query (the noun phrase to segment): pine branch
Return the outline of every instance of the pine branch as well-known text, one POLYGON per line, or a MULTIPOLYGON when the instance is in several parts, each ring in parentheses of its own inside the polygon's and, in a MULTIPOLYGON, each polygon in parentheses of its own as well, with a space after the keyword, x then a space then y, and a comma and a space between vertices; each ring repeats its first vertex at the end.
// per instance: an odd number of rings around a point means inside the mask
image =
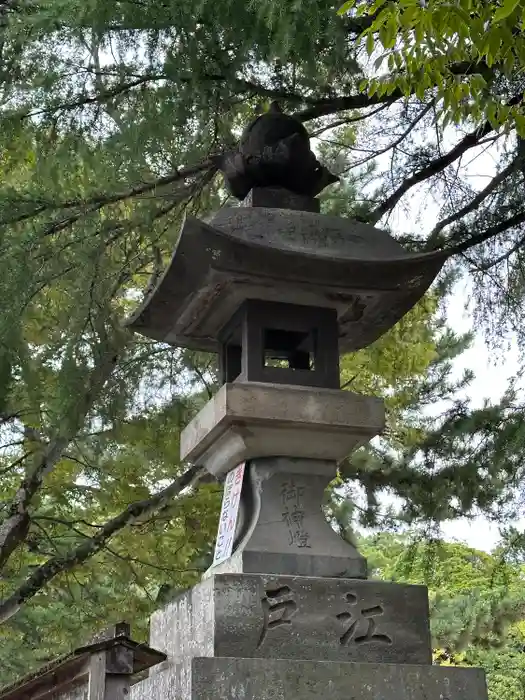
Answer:
MULTIPOLYGON (((83 215, 90 213, 94 213, 103 207, 146 194, 153 192, 157 189, 186 180, 205 171, 216 170, 215 157, 210 157, 194 165, 178 169, 169 175, 157 179, 116 193, 110 194, 103 192, 99 192, 84 199, 72 199, 59 202, 50 202, 44 203, 40 201, 38 207, 31 213, 25 213, 9 219, 0 220, 0 225, 9 225, 23 221, 48 211, 79 208, 81 211, 49 225, 45 230, 44 235, 51 235, 73 224, 83 215)), ((188 184, 187 191, 193 191, 193 186, 188 184)))
MULTIPOLYGON (((232 92, 245 93, 249 93, 275 100, 281 100, 303 104, 317 104, 317 100, 315 97, 307 96, 285 90, 272 88, 268 88, 252 81, 240 79, 232 79, 231 84, 232 92)), ((229 83, 228 77, 221 77, 220 82, 229 83)))
POLYGON ((504 253, 497 257, 496 259, 481 265, 480 265, 478 269, 485 272, 503 262, 509 258, 521 248, 525 245, 525 236, 522 236, 513 246, 504 253))
POLYGON ((463 253, 471 248, 487 241, 510 229, 525 223, 525 209, 506 219, 478 234, 473 236, 458 244, 446 249, 453 255, 463 253))
POLYGON ((65 450, 80 428, 93 404, 111 375, 118 359, 118 349, 112 342, 108 342, 105 349, 101 354, 89 379, 84 393, 80 394, 75 415, 64 417, 64 422, 56 436, 40 449, 35 455, 11 502, 6 506, 7 513, 0 525, 0 571, 12 554, 24 540, 30 524, 30 508, 35 496, 42 487, 44 477, 50 472, 62 457, 65 450))
MULTIPOLYGON (((134 79, 107 89, 101 89, 95 94, 81 96, 70 102, 66 102, 21 114, 19 118, 23 120, 37 116, 48 115, 61 111, 70 111, 85 106, 95 104, 103 104, 113 99, 147 83, 161 81, 177 83, 194 83, 195 79, 190 75, 177 75, 174 81, 166 74, 150 73, 143 75, 136 75, 134 79)), ((233 94, 243 94, 247 93, 271 99, 306 104, 316 105, 319 101, 315 97, 302 95, 282 89, 270 88, 255 82, 225 75, 211 74, 203 74, 198 77, 205 82, 228 84, 233 94)), ((86 71, 97 79, 97 86, 101 85, 100 78, 105 77, 110 77, 113 73, 95 70, 86 71)))
POLYGON ((0 412, 0 425, 2 425, 8 423, 17 419, 19 419, 23 412, 21 411, 17 411, 15 412, 0 412))
POLYGON ((164 80, 166 76, 152 75, 147 74, 127 83, 123 83, 96 95, 91 95, 80 97, 72 102, 60 104, 54 107, 49 107, 33 111, 28 111, 19 115, 20 120, 30 119, 36 116, 40 116, 53 113, 57 111, 68 111, 91 104, 101 104, 118 96, 136 87, 138 87, 148 82, 159 80, 164 80))
POLYGON ((386 109, 391 105, 388 104, 384 104, 366 113, 350 117, 339 119, 324 126, 310 133, 310 138, 314 138, 318 137, 325 132, 348 124, 366 120, 370 117, 373 116, 386 109))
POLYGON ((0 526, 0 571, 15 550, 26 537, 30 525, 29 508, 35 495, 40 489, 44 477, 54 466, 61 456, 69 441, 63 437, 54 439, 34 460, 28 471, 28 475, 22 481, 7 509, 7 514, 0 526))
POLYGON ((125 527, 151 516, 184 490, 196 484, 206 472, 203 467, 193 466, 161 491, 149 498, 131 504, 122 512, 104 524, 96 534, 68 553, 50 558, 46 563, 38 567, 17 590, 6 599, 0 603, 0 624, 6 621, 16 614, 22 605, 34 596, 50 581, 58 575, 69 571, 86 561, 105 548, 110 540, 125 527))
POLYGON ((389 105, 404 97, 404 93, 400 90, 396 90, 389 95, 384 95, 380 96, 376 93, 371 96, 364 92, 346 96, 342 96, 331 98, 325 98, 318 100, 310 107, 292 114, 295 118, 302 122, 305 122, 343 111, 363 109, 383 104, 389 105))
POLYGON ((5 28, 7 25, 7 21, 10 13, 20 11, 19 4, 19 0, 0 0, 0 28, 5 28))
POLYGON ((488 135, 494 129, 488 121, 487 122, 468 134, 447 153, 433 160, 426 166, 405 179, 397 189, 374 210, 373 210, 368 218, 369 223, 377 223, 385 214, 393 209, 410 189, 441 172, 455 161, 470 149, 478 145, 481 139, 488 135))
POLYGON ((504 180, 516 170, 520 162, 520 159, 514 159, 511 163, 493 178, 484 189, 479 192, 469 203, 449 216, 438 222, 430 234, 424 249, 430 250, 435 249, 438 245, 440 238, 439 234, 445 227, 474 211, 504 180))

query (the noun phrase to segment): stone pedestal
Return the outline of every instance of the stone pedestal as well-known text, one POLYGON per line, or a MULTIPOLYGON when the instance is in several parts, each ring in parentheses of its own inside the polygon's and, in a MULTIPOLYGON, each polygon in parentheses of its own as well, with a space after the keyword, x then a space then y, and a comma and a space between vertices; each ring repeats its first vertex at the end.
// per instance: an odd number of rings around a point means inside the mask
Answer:
POLYGON ((322 499, 325 488, 336 475, 337 464, 330 461, 282 458, 266 458, 253 460, 246 468, 242 496, 240 514, 232 557, 220 564, 213 566, 205 575, 224 573, 266 573, 307 576, 366 578, 366 561, 354 547, 340 537, 327 522, 322 510, 322 499))
POLYGON ((425 587, 361 580, 239 574, 223 574, 210 577, 152 616, 151 625, 151 644, 167 653, 167 661, 151 670, 150 677, 131 689, 131 700, 318 700, 323 694, 339 700, 481 700, 487 698, 483 671, 476 669, 432 667, 427 592, 425 587))
POLYGON ((210 577, 151 617, 151 645, 164 651, 175 664, 196 656, 266 657, 330 661, 366 661, 397 663, 430 664, 431 658, 427 589, 423 586, 403 585, 374 581, 266 575, 224 574, 210 577))
POLYGON ((484 673, 478 669, 451 669, 443 667, 362 663, 314 662, 265 659, 199 658, 193 660, 191 667, 192 681, 188 697, 194 700, 316 700, 323 698, 338 700, 481 700, 487 697, 484 673))
POLYGON ((232 572, 290 574, 309 576, 366 578, 366 560, 329 526, 321 510, 323 492, 337 472, 337 463, 380 432, 384 425, 384 406, 381 400, 340 390, 241 381, 225 384, 181 433, 181 457, 205 466, 212 474, 221 477, 241 462, 248 461, 243 485, 240 510, 232 557, 211 569, 211 573, 232 572))
POLYGON ((205 466, 213 475, 222 476, 243 461, 268 457, 287 457, 338 462, 383 430, 385 419, 384 406, 382 400, 339 390, 252 382, 236 382, 223 385, 181 433, 181 459, 205 466))
POLYGON ((223 657, 195 657, 189 662, 183 690, 176 677, 168 672, 156 674, 131 688, 130 700, 318 700, 322 698, 337 700, 484 700, 487 696, 485 676, 481 669, 455 668, 402 664, 323 662, 274 659, 254 659, 223 657))

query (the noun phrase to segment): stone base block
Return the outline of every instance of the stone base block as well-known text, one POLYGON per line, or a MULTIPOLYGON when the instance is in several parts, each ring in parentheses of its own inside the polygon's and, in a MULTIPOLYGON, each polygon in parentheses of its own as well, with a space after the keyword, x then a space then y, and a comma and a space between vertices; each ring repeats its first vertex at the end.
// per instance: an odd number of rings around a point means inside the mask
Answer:
POLYGON ((251 382, 236 382, 223 385, 181 433, 181 459, 205 466, 212 474, 219 475, 227 473, 241 462, 255 458, 279 456, 334 461, 339 462, 350 453, 382 431, 384 424, 384 406, 380 399, 354 394, 347 391, 251 382))
POLYGON ((295 662, 264 659, 201 659, 193 661, 191 695, 192 700, 290 700, 317 700, 321 697, 328 697, 332 700, 454 700, 482 700, 487 697, 483 671, 476 669, 451 669, 442 667, 352 663, 295 662))
POLYGON ((370 663, 319 662, 273 659, 217 658, 194 658, 188 666, 188 673, 178 676, 169 669, 132 687, 130 700, 317 700, 324 697, 337 700, 486 700, 487 696, 484 672, 480 669, 370 663))
POLYGON ((152 616, 150 628, 150 645, 168 654, 168 665, 175 665, 193 657, 215 656, 234 657, 271 657, 275 658, 425 664, 431 663, 431 648, 427 591, 426 587, 373 581, 245 574, 222 574, 207 579, 152 616))

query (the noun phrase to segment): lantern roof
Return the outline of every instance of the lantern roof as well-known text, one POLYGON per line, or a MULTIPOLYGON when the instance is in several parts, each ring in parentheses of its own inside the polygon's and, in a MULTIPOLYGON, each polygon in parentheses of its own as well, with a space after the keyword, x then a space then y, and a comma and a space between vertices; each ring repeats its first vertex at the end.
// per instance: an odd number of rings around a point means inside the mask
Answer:
POLYGON ((218 351, 220 332, 243 302, 249 299, 284 302, 290 304, 332 308, 337 311, 340 353, 356 350, 370 345, 399 321, 426 292, 447 258, 446 252, 410 253, 386 232, 369 224, 315 212, 317 200, 280 189, 265 188, 254 188, 244 205, 223 208, 207 222, 188 216, 184 221, 177 246, 171 261, 160 280, 126 324, 140 334, 178 346, 205 351, 218 351), (257 206, 259 200, 269 205, 273 202, 279 206, 257 206))

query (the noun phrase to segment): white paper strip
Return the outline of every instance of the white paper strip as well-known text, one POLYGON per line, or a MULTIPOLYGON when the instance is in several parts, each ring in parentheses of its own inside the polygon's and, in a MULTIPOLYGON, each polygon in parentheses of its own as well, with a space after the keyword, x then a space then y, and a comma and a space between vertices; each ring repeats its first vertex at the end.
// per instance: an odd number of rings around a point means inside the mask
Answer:
POLYGON ((225 480, 222 504, 214 557, 213 566, 217 565, 230 557, 232 552, 233 544, 239 509, 241 492, 245 466, 244 461, 228 473, 225 480))

